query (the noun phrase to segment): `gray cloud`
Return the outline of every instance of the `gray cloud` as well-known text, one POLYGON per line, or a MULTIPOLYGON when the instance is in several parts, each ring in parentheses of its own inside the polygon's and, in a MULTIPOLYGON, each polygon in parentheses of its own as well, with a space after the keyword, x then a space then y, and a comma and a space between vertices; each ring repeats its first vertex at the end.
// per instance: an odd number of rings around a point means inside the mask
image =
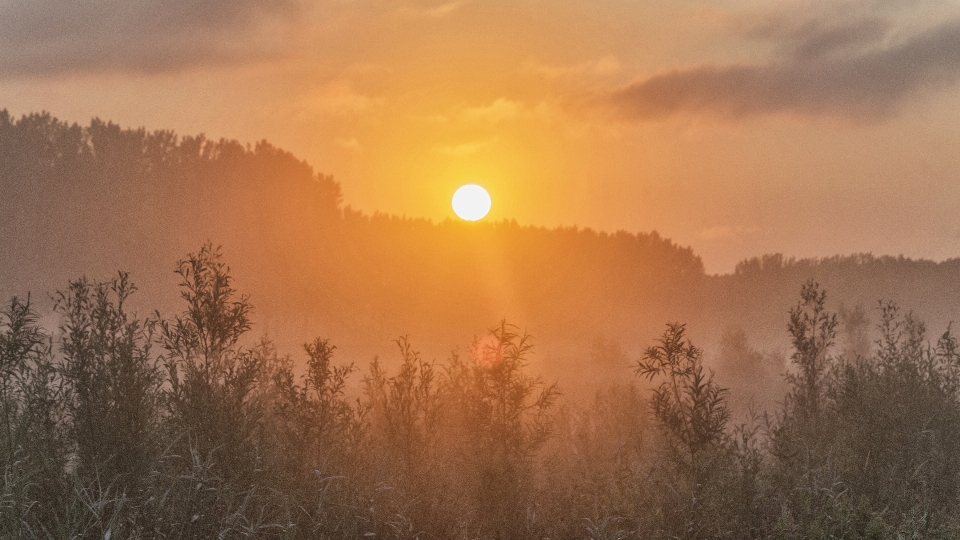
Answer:
POLYGON ((636 119, 654 119, 685 112, 706 113, 729 117, 740 117, 783 112, 810 116, 823 115, 843 116, 861 119, 876 119, 891 115, 902 102, 922 92, 947 87, 960 79, 960 21, 954 20, 897 40, 893 25, 889 20, 875 17, 863 17, 859 19, 832 21, 819 17, 788 24, 783 20, 765 21, 748 29, 751 35, 777 41, 780 51, 772 61, 760 64, 716 65, 699 66, 664 72, 622 88, 608 95, 605 101, 623 114, 636 119))
POLYGON ((240 61, 270 54, 264 47, 262 32, 264 25, 291 18, 297 11, 296 0, 9 0, 0 2, 0 77, 25 76, 97 71, 130 71, 141 72, 174 71, 198 65, 240 61))

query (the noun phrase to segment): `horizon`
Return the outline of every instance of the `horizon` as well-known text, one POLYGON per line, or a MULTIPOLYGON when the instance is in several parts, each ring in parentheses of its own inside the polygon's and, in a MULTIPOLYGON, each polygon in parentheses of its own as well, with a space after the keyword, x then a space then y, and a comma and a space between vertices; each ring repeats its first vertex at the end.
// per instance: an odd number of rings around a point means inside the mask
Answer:
POLYGON ((166 0, 0 1, 0 384, 0 539, 111 538, 545 539, 755 540, 960 538, 960 220, 960 0, 166 0))
POLYGON ((44 2, 10 2, 0 9, 6 52, 0 54, 0 105, 16 116, 42 110, 81 126, 96 116, 119 124, 244 141, 268 140, 341 182, 346 202, 359 210, 440 220, 453 215, 448 201, 457 185, 484 184, 496 202, 488 219, 515 219, 524 225, 576 226, 598 230, 655 231, 699 253, 709 274, 732 272, 738 261, 770 252, 804 259, 862 252, 943 261, 957 256, 960 163, 954 151, 960 141, 960 113, 955 92, 960 73, 960 5, 951 1, 895 3, 730 1, 638 6, 624 1, 406 2, 279 0, 265 4, 209 2, 192 8, 103 5, 55 9, 44 2))
MULTIPOLYGON (((693 255, 703 262, 705 275, 718 277, 734 274, 742 264, 769 257, 778 257, 781 262, 787 264, 828 261, 832 259, 857 258, 864 256, 880 259, 886 258, 903 259, 916 262, 932 262, 938 264, 960 259, 960 253, 942 258, 927 257, 923 255, 913 256, 903 253, 876 253, 868 251, 858 251, 827 253, 815 253, 804 255, 786 252, 769 252, 745 254, 728 268, 712 268, 694 245, 682 243, 675 239, 661 233, 656 229, 645 230, 615 229, 605 229, 581 225, 576 223, 547 225, 538 223, 525 223, 514 217, 502 216, 497 219, 486 215, 474 222, 495 225, 516 225, 522 228, 549 230, 581 230, 602 235, 614 235, 618 233, 654 235, 673 243, 679 247, 693 249, 693 255)), ((344 198, 341 205, 345 211, 354 211, 367 216, 383 215, 391 218, 415 220, 423 220, 430 224, 440 224, 447 222, 473 221, 462 219, 451 209, 448 215, 442 217, 410 215, 356 207, 344 198)), ((260 139, 255 143, 233 139, 208 137, 205 133, 193 134, 176 133, 169 129, 148 129, 143 126, 134 127, 119 125, 110 119, 103 119, 95 115, 92 120, 115 125, 125 131, 144 130, 148 133, 171 132, 180 140, 186 137, 200 137, 212 142, 223 141, 238 144, 248 150, 252 150, 256 144, 263 143, 272 144, 272 140, 260 139)), ((31 115, 49 115, 54 120, 81 127, 89 125, 74 121, 61 119, 48 110, 23 113, 19 118, 11 114, 11 120, 18 121, 31 115)), ((291 154, 294 159, 301 160, 309 166, 314 174, 327 176, 328 172, 320 170, 299 156, 291 154)), ((282 152, 288 152, 285 148, 275 147, 282 152)), ((10 113, 7 109, 0 108, 0 112, 10 113)), ((335 175, 329 175, 341 185, 335 175)))

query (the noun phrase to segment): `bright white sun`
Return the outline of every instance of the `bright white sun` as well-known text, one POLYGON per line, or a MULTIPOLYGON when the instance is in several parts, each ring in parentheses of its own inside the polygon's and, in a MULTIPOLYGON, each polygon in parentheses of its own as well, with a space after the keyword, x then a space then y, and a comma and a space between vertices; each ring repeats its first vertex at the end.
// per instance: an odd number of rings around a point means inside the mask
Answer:
POLYGON ((481 219, 487 215, 491 208, 492 201, 488 192, 481 186, 474 184, 468 184, 459 188, 453 196, 452 203, 453 209, 457 216, 468 221, 476 221, 481 219))

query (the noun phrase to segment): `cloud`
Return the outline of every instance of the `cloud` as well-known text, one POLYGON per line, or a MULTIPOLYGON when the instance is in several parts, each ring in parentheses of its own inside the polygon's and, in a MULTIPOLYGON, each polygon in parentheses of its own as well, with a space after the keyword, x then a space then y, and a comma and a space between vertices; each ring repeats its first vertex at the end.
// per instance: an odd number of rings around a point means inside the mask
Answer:
POLYGON ((422 115, 410 114, 407 118, 419 123, 441 125, 449 123, 451 119, 447 116, 442 114, 422 115))
POLYGON ((657 119, 681 113, 705 113, 734 118, 775 113, 788 113, 811 116, 841 116, 862 119, 879 119, 893 114, 902 102, 922 92, 948 87, 960 79, 960 20, 951 20, 898 39, 891 20, 866 16, 851 20, 830 21, 815 19, 791 25, 782 20, 769 20, 748 29, 755 36, 778 41, 780 52, 771 61, 756 64, 706 65, 669 70, 611 92, 601 100, 624 116, 635 119, 657 119))
POLYGON ((362 147, 358 140, 354 137, 349 138, 338 138, 334 140, 335 144, 342 149, 354 152, 358 152, 362 150, 362 147))
POLYGON ((474 141, 451 146, 443 146, 435 147, 434 151, 456 157, 460 157, 475 154, 487 147, 496 143, 500 140, 495 136, 494 138, 478 141, 474 141))
POLYGON ((406 4, 400 7, 397 12, 401 17, 411 19, 439 19, 449 15, 466 5, 470 3, 470 0, 457 0, 425 7, 406 4))
POLYGON ((622 66, 619 60, 614 56, 606 56, 598 59, 578 64, 568 65, 555 65, 530 62, 525 66, 525 71, 553 79, 569 77, 598 76, 608 76, 619 72, 622 66))
POLYGON ((462 117, 466 120, 471 121, 484 121, 492 123, 497 123, 514 118, 520 115, 524 108, 524 104, 505 98, 499 98, 489 105, 469 108, 462 113, 462 117))
POLYGON ((293 21, 299 10, 299 0, 163 0, 78 0, 67 2, 60 0, 8 0, 0 3, 0 74, 7 76, 30 76, 85 72, 154 72, 177 71, 195 66, 251 61, 276 54, 270 36, 279 30, 276 25, 293 21))
MULTIPOLYGON (((728 17, 726 26, 747 38, 779 44, 782 55, 799 59, 812 58, 841 52, 856 53, 857 48, 876 46, 898 29, 895 20, 904 26, 907 18, 902 14, 896 17, 878 0, 836 0, 815 6, 805 2, 785 2, 776 8, 728 17)), ((902 0, 905 6, 909 4, 909 0, 902 0)))
POLYGON ((345 117, 352 117, 361 116, 378 109, 385 104, 386 98, 355 92, 348 82, 340 80, 332 82, 324 86, 313 96, 306 100, 305 105, 309 110, 316 110, 329 115, 345 117))

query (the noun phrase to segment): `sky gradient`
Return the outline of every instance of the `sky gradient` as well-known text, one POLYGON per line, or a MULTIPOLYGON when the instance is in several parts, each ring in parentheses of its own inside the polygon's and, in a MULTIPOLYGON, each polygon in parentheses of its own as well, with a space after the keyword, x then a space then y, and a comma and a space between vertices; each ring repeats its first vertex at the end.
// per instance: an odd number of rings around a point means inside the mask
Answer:
POLYGON ((0 106, 17 115, 45 110, 62 119, 84 124, 95 116, 127 126, 253 141, 267 139, 341 181, 346 203, 362 210, 438 219, 453 217, 449 198, 461 183, 484 184, 494 199, 489 219, 514 219, 523 224, 656 231, 700 253, 709 272, 729 272, 740 259, 773 251, 800 257, 865 252, 942 259, 960 256, 960 1, 804 1, 468 0, 448 1, 324 0, 213 1, 84 0, 67 4, 53 0, 11 0, 0 3, 0 106))

